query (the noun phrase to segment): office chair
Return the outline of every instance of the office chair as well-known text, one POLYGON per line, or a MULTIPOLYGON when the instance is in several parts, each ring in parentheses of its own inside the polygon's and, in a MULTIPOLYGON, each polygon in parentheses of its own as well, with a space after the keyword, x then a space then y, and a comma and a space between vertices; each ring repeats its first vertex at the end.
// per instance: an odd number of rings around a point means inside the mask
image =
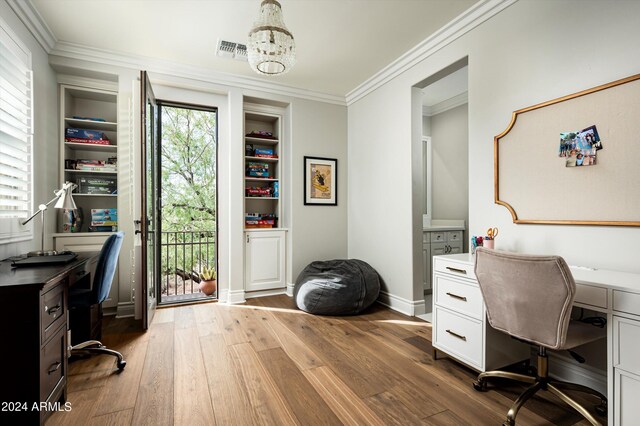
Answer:
MULTIPOLYGON (((72 287, 69 292, 69 304, 72 327, 72 334, 74 322, 81 327, 91 322, 92 310, 97 311, 98 322, 96 327, 88 327, 88 332, 92 337, 96 336, 99 340, 101 334, 101 321, 102 315, 101 304, 107 297, 110 291, 117 264, 119 254, 122 244, 124 234, 119 232, 108 237, 101 250, 95 272, 91 289, 77 288, 72 287)), ((107 348, 98 340, 91 340, 70 346, 70 355, 93 354, 103 354, 115 356, 117 360, 117 366, 120 371, 125 368, 126 363, 121 353, 107 348)))
POLYGON ((504 426, 515 425, 516 415, 525 402, 540 390, 548 390, 577 411, 593 425, 601 425, 587 410, 562 390, 571 390, 592 394, 600 399, 600 405, 596 406, 596 412, 600 415, 605 415, 607 410, 607 398, 600 393, 585 386, 551 379, 548 374, 547 349, 566 350, 606 337, 606 330, 578 321, 572 321, 570 317, 576 290, 575 281, 564 259, 558 256, 538 256, 517 254, 480 248, 476 252, 475 272, 486 307, 488 321, 493 328, 508 334, 515 338, 538 346, 537 361, 537 372, 532 376, 503 371, 490 371, 481 373, 473 385, 477 391, 486 390, 487 379, 494 377, 510 379, 531 384, 516 400, 508 412, 504 426))

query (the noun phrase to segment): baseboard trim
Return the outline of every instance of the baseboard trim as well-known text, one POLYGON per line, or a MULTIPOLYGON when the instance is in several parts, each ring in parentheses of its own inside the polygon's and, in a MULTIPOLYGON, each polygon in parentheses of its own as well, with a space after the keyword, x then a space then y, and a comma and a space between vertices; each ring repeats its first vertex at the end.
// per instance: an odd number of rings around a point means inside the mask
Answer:
POLYGON ((409 316, 421 315, 426 313, 426 307, 423 299, 413 301, 391 294, 387 292, 381 291, 377 302, 394 310, 409 316))
POLYGON ((226 298, 225 299, 224 303, 231 304, 239 304, 244 303, 246 302, 245 297, 245 291, 243 290, 230 290, 232 291, 227 290, 226 298))
POLYGON ((133 302, 121 302, 123 303, 118 303, 116 311, 116 318, 120 318, 133 317, 135 316, 135 306, 133 302))
POLYGON ((291 283, 287 283, 286 292, 286 293, 289 297, 293 297, 294 290, 295 284, 291 283))
POLYGON ((548 353, 549 361, 549 374, 555 379, 582 384, 598 391, 606 395, 607 393, 607 377, 606 372, 584 364, 580 364, 573 360, 552 352, 548 353))
POLYGON ((286 294, 287 289, 275 289, 273 290, 266 290, 247 292, 245 294, 245 298, 248 299, 253 298, 270 296, 277 295, 286 294))

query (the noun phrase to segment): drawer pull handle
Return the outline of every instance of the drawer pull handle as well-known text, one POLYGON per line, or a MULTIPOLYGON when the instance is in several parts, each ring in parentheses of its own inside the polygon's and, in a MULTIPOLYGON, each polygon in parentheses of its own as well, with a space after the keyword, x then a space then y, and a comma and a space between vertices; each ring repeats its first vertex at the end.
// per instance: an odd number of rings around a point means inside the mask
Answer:
POLYGON ((62 363, 57 361, 51 365, 48 371, 48 375, 50 375, 59 369, 61 368, 62 363))
POLYGON ((466 337, 456 333, 448 329, 447 328, 446 332, 457 338, 461 339, 461 340, 465 341, 467 340, 466 337))
POLYGON ((45 308, 45 313, 46 311, 49 315, 53 314, 61 309, 61 306, 59 305, 57 305, 50 308, 49 309, 46 305, 45 308))
POLYGON ((446 269, 453 272, 464 274, 466 275, 467 273, 467 271, 463 269, 461 269, 450 267, 447 266, 446 269))
POLYGON ((461 296, 448 292, 446 294, 451 297, 465 302, 467 301, 467 298, 465 296, 461 296))

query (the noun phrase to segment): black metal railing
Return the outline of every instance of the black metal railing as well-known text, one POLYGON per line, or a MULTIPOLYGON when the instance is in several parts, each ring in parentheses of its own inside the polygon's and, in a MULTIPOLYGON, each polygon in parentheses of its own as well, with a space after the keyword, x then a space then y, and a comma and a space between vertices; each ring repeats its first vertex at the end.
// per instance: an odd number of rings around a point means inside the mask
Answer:
POLYGON ((207 297, 199 289, 200 278, 199 274, 203 266, 216 267, 216 233, 212 231, 162 231, 160 240, 160 284, 161 288, 160 297, 160 303, 192 300, 207 297))

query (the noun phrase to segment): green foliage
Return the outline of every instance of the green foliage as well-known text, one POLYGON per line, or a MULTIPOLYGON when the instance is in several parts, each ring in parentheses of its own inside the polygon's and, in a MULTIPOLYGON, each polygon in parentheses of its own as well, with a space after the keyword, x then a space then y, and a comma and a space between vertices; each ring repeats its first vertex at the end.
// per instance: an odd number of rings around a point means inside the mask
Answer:
POLYGON ((212 112, 164 106, 162 110, 162 140, 161 145, 162 177, 162 231, 215 231, 217 215, 216 208, 216 113, 212 112))
POLYGON ((200 278, 205 281, 214 280, 217 276, 215 268, 211 267, 203 266, 201 271, 200 274, 200 278))

